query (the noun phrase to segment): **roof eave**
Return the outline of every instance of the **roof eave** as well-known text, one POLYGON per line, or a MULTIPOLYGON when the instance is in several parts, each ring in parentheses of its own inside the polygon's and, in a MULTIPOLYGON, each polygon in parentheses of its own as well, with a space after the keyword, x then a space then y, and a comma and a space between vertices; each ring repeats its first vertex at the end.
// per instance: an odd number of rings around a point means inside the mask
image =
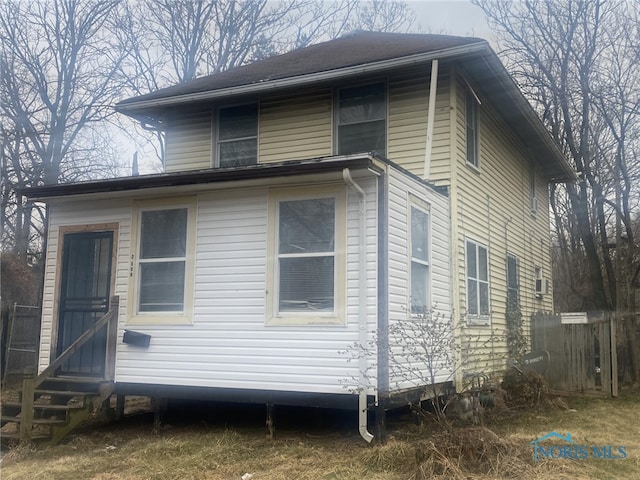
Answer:
POLYGON ((116 104, 116 110, 127 115, 143 114, 144 111, 159 108, 213 100, 224 97, 262 93, 268 91, 306 85, 324 81, 330 81, 366 73, 373 73, 430 61, 436 59, 442 59, 449 58, 482 52, 490 49, 488 43, 483 40, 472 44, 442 49, 375 62, 284 78, 199 92, 137 101, 127 101, 116 104))
POLYGON ((184 172, 168 173, 90 181, 67 184, 48 185, 26 188, 19 192, 32 201, 41 201, 45 202, 57 198, 62 198, 82 195, 144 190, 171 187, 179 187, 205 184, 290 177, 296 175, 306 175, 340 171, 345 168, 356 170, 362 169, 377 173, 382 172, 380 160, 374 154, 355 154, 300 161, 293 161, 259 164, 241 168, 219 169, 209 169, 184 172))
POLYGON ((495 53, 489 48, 490 54, 484 56, 485 61, 500 80, 516 108, 518 109, 529 126, 543 143, 545 148, 555 164, 559 167, 558 171, 547 175, 548 180, 553 183, 564 183, 578 181, 577 173, 568 162, 557 143, 552 137, 529 102, 524 96, 522 92, 495 53))

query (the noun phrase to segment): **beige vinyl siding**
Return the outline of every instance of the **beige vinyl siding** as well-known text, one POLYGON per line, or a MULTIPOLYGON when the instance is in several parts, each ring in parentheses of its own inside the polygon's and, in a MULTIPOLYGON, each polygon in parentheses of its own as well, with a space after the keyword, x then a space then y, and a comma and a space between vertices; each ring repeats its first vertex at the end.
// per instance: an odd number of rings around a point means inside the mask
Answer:
POLYGON ((329 87, 307 92, 302 91, 283 96, 266 98, 261 101, 259 129, 259 163, 265 163, 314 158, 328 156, 332 154, 332 94, 329 87))
POLYGON ((166 129, 165 172, 173 172, 210 168, 212 156, 212 110, 208 108, 194 112, 181 112, 169 121, 166 129))
MULTIPOLYGON (((424 66, 423 68, 410 70, 389 79, 388 151, 387 155, 389 159, 420 177, 424 177, 424 166, 430 82, 430 66, 424 66)), ((449 167, 450 136, 449 119, 449 74, 446 69, 440 69, 437 91, 432 154, 429 177, 434 178, 448 177, 449 167)))
MULTIPOLYGON (((552 310, 552 297, 549 293, 540 300, 535 298, 534 266, 543 267, 545 277, 550 278, 551 271, 548 194, 545 182, 538 171, 536 186, 539 205, 537 215, 532 215, 530 208, 530 161, 517 138, 485 102, 479 106, 480 166, 479 171, 466 164, 466 153, 464 91, 466 87, 463 81, 458 81, 456 87, 456 143, 455 162, 457 187, 452 194, 456 196, 453 221, 457 222, 457 230, 454 284, 459 293, 459 317, 466 336, 473 357, 464 371, 490 371, 499 369, 505 364, 506 344, 502 338, 506 330, 505 314, 506 300, 506 258, 508 253, 517 255, 519 266, 520 301, 523 316, 526 320, 537 310, 552 310), (466 275, 465 244, 466 238, 487 246, 489 258, 490 324, 485 326, 472 325, 466 314, 466 275)), ((529 324, 527 320, 523 331, 528 334, 529 324)))

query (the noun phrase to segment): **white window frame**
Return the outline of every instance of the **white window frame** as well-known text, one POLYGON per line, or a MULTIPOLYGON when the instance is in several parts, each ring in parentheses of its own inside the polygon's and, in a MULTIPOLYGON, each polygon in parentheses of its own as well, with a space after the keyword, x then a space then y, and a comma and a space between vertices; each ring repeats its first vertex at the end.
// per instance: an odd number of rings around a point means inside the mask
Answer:
MULTIPOLYGON (((256 155, 255 162, 250 165, 259 163, 258 162, 259 151, 258 153, 259 144, 258 140, 259 130, 260 106, 258 102, 252 102, 248 103, 228 105, 223 105, 217 108, 215 115, 216 120, 215 125, 215 149, 214 166, 217 168, 234 168, 233 166, 225 166, 221 165, 221 144, 239 141, 255 139, 256 147, 256 155), (228 109, 239 108, 249 106, 255 106, 256 110, 256 131, 255 135, 240 137, 235 137, 223 140, 221 140, 220 130, 221 120, 221 112, 228 109)), ((235 168, 242 168, 240 166, 235 168)))
MULTIPOLYGON (((388 147, 388 123, 389 111, 388 98, 389 98, 387 82, 384 80, 378 80, 357 85, 347 85, 340 87, 335 90, 334 101, 334 151, 336 155, 340 155, 345 154, 340 151, 340 127, 344 125, 352 125, 362 123, 376 122, 382 120, 384 123, 384 151, 378 153, 387 157, 388 147), (358 122, 354 122, 342 124, 340 121, 340 92, 346 89, 364 88, 375 85, 382 85, 384 93, 384 113, 383 118, 358 122)), ((364 153, 362 152, 351 152, 354 153, 364 153)), ((374 149, 370 149, 366 151, 371 151, 374 149)))
POLYGON ((480 158, 480 138, 479 103, 476 96, 469 86, 465 90, 464 106, 465 126, 465 160, 467 165, 475 170, 479 171, 481 167, 480 158), (470 160, 469 144, 474 146, 474 155, 470 160), (469 138, 469 132, 471 128, 472 138, 469 138))
POLYGON ((519 273, 520 266, 520 262, 518 256, 512 253, 507 252, 506 261, 506 284, 507 294, 506 298, 508 303, 509 297, 509 293, 511 290, 515 290, 516 296, 517 306, 520 306, 521 302, 520 281, 520 271, 519 273), (509 282, 509 260, 512 259, 515 261, 515 275, 516 287, 514 288, 510 287, 509 282))
POLYGON ((412 315, 417 316, 428 313, 432 307, 431 269, 431 216, 429 206, 415 199, 411 199, 409 204, 408 219, 408 232, 409 230, 408 241, 409 274, 408 276, 409 286, 408 290, 409 294, 409 299, 408 303, 412 315), (427 250, 426 259, 419 258, 413 256, 413 245, 415 241, 413 226, 413 211, 415 210, 426 216, 426 230, 427 236, 426 240, 427 250), (412 297, 413 289, 414 265, 421 265, 426 267, 426 277, 425 282, 426 292, 424 292, 426 305, 423 305, 423 311, 416 311, 414 308, 414 301, 412 297))
POLYGON ((265 324, 270 326, 287 325, 344 325, 346 321, 345 307, 346 299, 346 187, 342 185, 331 185, 324 188, 320 187, 300 187, 276 189, 269 192, 269 220, 266 306, 265 324), (288 201, 322 199, 320 198, 333 198, 335 202, 334 251, 334 284, 333 311, 279 311, 279 290, 280 278, 279 261, 281 257, 279 253, 279 206, 281 202, 288 201))
POLYGON ((543 268, 540 266, 534 266, 534 287, 535 295, 536 299, 541 300, 546 293, 548 293, 548 285, 546 281, 545 281, 543 268))
POLYGON ((193 312, 195 253, 195 234, 197 210, 197 197, 177 197, 173 198, 148 200, 134 202, 133 208, 130 276, 129 291, 129 300, 127 310, 127 324, 189 324, 193 322, 193 312), (175 209, 187 209, 186 244, 186 252, 184 257, 169 257, 173 260, 185 262, 184 295, 184 302, 182 311, 139 311, 139 305, 140 297, 141 265, 147 263, 166 260, 161 258, 150 260, 141 258, 142 224, 141 226, 143 212, 150 211, 172 210, 175 209))
POLYGON ((490 253, 488 247, 484 244, 470 238, 465 238, 465 287, 466 297, 465 302, 467 322, 474 325, 489 325, 491 321, 491 306, 490 263, 490 253), (477 303, 476 307, 478 313, 470 314, 469 307, 470 304, 469 285, 470 280, 476 282, 476 288, 477 294, 476 299, 477 303), (479 278, 480 267, 479 256, 479 249, 484 249, 486 253, 486 266, 487 277, 485 281, 479 278), (470 245, 474 248, 474 252, 476 264, 476 277, 471 277, 469 273, 469 266, 468 262, 470 245), (487 313, 481 312, 480 287, 480 283, 486 284, 487 290, 487 313))

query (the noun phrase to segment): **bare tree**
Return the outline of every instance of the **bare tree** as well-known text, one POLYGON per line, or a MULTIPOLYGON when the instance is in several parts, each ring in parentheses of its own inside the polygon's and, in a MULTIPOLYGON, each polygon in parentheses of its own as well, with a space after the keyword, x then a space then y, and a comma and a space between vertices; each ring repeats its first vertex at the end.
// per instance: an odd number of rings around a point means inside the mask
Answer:
POLYGON ((33 234, 39 237, 43 234, 45 215, 38 206, 26 204, 16 190, 28 186, 64 182, 116 173, 113 159, 98 153, 106 150, 96 147, 96 141, 106 142, 102 122, 112 113, 111 105, 121 90, 120 65, 127 51, 114 47, 112 31, 119 8, 119 0, 64 0, 29 2, 6 0, 0 3, 0 126, 2 137, 3 227, 3 245, 12 247, 16 253, 26 257, 33 234))
MULTIPOLYGON (((118 34, 121 43, 131 46, 131 53, 123 67, 123 75, 127 77, 129 90, 132 95, 140 95, 173 84, 186 82, 200 76, 213 74, 323 40, 330 40, 352 30, 360 29, 389 31, 408 30, 413 23, 413 14, 404 3, 396 1, 383 1, 339 0, 328 2, 313 0, 286 0, 278 2, 263 0, 144 0, 126 4, 127 15, 118 34)), ((144 123, 143 128, 152 132, 159 157, 164 159, 164 140, 161 126, 144 123)))
POLYGON ((520 2, 477 0, 497 33, 508 67, 579 174, 579 182, 551 187, 552 209, 558 246, 556 260, 560 262, 560 271, 570 272, 565 281, 553 282, 561 290, 554 295, 566 309, 593 310, 617 310, 619 314, 619 335, 626 343, 618 350, 628 353, 620 363, 625 381, 640 379, 640 360, 635 333, 634 297, 639 269, 637 240, 632 227, 640 196, 638 188, 637 133, 640 122, 637 85, 640 80, 640 71, 637 53, 638 5, 628 1, 579 0, 527 0, 520 2))

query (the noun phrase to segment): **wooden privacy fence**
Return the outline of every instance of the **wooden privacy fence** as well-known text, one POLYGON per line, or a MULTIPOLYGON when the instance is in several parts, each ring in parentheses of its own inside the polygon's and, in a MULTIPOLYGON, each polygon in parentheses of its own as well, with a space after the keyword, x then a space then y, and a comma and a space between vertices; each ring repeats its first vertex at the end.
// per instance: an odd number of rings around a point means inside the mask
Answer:
POLYGON ((544 375, 551 392, 559 394, 573 394, 578 393, 590 395, 617 396, 617 367, 615 343, 615 325, 610 314, 602 315, 595 319, 589 319, 589 323, 579 323, 563 324, 560 314, 536 313, 531 317, 531 330, 532 350, 537 351, 547 351, 550 356, 550 363, 544 375))

